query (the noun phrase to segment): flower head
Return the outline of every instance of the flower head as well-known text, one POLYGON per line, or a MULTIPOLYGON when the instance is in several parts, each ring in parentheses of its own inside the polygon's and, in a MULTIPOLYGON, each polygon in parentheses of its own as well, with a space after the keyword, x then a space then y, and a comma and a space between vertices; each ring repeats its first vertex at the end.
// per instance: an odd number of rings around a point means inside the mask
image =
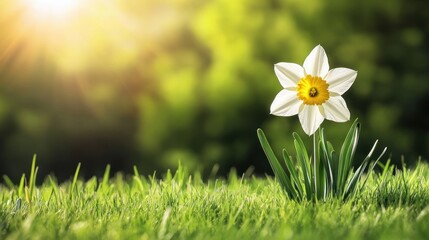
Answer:
POLYGON ((323 48, 319 44, 311 52, 304 61, 303 67, 297 64, 283 62, 275 64, 274 69, 276 75, 284 89, 279 92, 275 98, 270 108, 271 114, 279 116, 292 116, 298 114, 300 122, 306 134, 311 135, 317 130, 325 118, 332 121, 339 122, 344 122, 350 120, 350 113, 344 100, 341 95, 348 90, 353 83, 357 75, 357 71, 346 68, 336 68, 329 70, 328 58, 323 48))

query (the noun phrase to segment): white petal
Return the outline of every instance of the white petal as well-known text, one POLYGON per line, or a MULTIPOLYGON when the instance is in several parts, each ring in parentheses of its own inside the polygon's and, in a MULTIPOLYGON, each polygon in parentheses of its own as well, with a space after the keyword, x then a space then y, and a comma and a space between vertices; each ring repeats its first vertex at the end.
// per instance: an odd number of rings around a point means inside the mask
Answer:
POLYGON ((290 116, 298 114, 299 108, 302 103, 298 98, 297 96, 297 92, 284 89, 284 90, 280 91, 275 98, 270 108, 270 110, 271 114, 279 116, 290 116))
POLYGON ((311 52, 307 57, 305 60, 303 65, 307 75, 308 74, 309 74, 313 76, 318 76, 323 77, 328 73, 329 69, 329 65, 327 56, 324 49, 319 45, 318 44, 311 52))
POLYGON ((338 96, 334 97, 330 97, 323 105, 322 103, 323 110, 323 114, 326 119, 337 122, 344 122, 349 120, 350 118, 350 113, 344 100, 341 96, 338 96))
POLYGON ((282 62, 274 65, 274 69, 275 73, 281 84, 284 88, 296 87, 297 84, 304 75, 304 69, 299 65, 294 63, 290 63, 282 62))
POLYGON ((326 76, 325 79, 329 85, 328 90, 330 91, 328 92, 333 92, 338 94, 341 95, 349 89, 354 82, 356 78, 357 74, 357 71, 351 69, 345 68, 337 68, 330 70, 326 76))
POLYGON ((316 105, 303 105, 303 106, 299 113, 299 119, 305 133, 310 136, 311 135, 318 129, 322 122, 323 122, 324 118, 316 105))

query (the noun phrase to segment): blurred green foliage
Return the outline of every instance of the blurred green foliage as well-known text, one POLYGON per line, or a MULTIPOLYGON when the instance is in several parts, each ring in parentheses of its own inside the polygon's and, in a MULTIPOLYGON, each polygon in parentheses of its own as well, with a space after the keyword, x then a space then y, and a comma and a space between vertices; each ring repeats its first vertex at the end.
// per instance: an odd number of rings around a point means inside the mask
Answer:
MULTIPOLYGON (((257 140, 256 130, 259 126, 265 131, 274 149, 292 148, 292 131, 304 135, 296 117, 282 118, 269 115, 269 106, 281 87, 273 72, 273 64, 279 62, 295 62, 301 64, 314 46, 320 44, 326 49, 331 67, 348 67, 358 71, 357 81, 344 96, 354 118, 359 118, 363 126, 360 149, 362 155, 367 152, 375 138, 388 147, 394 162, 404 153, 407 163, 412 163, 418 156, 429 157, 429 115, 426 111, 429 100, 429 25, 428 2, 417 0, 360 1, 276 0, 263 1, 255 0, 178 0, 174 1, 145 0, 141 1, 116 1, 115 10, 98 14, 100 24, 85 23, 84 29, 77 27, 67 35, 58 34, 58 29, 52 29, 52 43, 49 55, 44 44, 32 45, 36 40, 31 38, 22 40, 10 47, 16 30, 21 28, 21 14, 9 14, 7 3, 1 3, 0 24, 3 36, 0 45, 0 173, 16 177, 27 169, 33 153, 38 153, 42 174, 52 171, 63 177, 70 177, 78 162, 82 162, 82 171, 90 175, 100 174, 109 162, 115 170, 131 171, 131 165, 137 165, 147 173, 177 166, 178 160, 192 169, 198 169, 208 173, 216 163, 223 174, 233 166, 243 172, 252 164, 258 173, 271 172, 257 140), (120 22, 109 17, 121 15, 120 22)), ((326 128, 326 136, 335 144, 341 142, 352 122, 340 124, 326 121, 322 126, 326 128)))

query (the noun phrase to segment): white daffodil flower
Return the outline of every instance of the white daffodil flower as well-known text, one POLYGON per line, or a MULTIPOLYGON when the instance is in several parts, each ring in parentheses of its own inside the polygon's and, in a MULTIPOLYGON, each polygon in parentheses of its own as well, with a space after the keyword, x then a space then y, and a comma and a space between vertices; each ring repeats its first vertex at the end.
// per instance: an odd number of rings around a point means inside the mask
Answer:
POLYGON ((311 52, 304 61, 303 68, 299 64, 283 62, 275 64, 274 69, 276 75, 284 89, 279 92, 275 98, 270 108, 271 114, 279 116, 292 116, 298 114, 300 122, 306 134, 311 135, 317 130, 325 118, 332 121, 339 122, 344 122, 350 120, 350 113, 344 100, 341 95, 349 89, 355 80, 357 75, 357 71, 346 68, 336 68, 329 70, 328 58, 323 48, 319 44, 311 52))

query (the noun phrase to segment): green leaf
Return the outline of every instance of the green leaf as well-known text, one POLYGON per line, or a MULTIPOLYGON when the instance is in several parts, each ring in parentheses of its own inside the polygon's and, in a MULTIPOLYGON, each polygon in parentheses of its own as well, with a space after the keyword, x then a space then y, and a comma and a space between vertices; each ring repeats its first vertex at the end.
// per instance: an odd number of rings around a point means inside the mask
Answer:
POLYGON ((80 169, 81 165, 81 163, 79 162, 75 171, 75 172, 72 183, 71 188, 69 190, 69 196, 72 197, 73 197, 73 193, 76 187, 76 185, 80 169))
POLYGON ((10 189, 14 189, 15 187, 12 181, 7 175, 3 175, 3 180, 4 178, 5 183, 8 187, 10 189))
POLYGON ((294 162, 293 164, 292 159, 286 150, 287 149, 283 149, 283 155, 284 161, 288 171, 290 174, 291 179, 298 192, 299 199, 302 199, 304 195, 301 183, 301 180, 295 168, 294 162))
POLYGON ((272 150, 272 149, 268 142, 262 129, 258 129, 257 132, 258 137, 261 145, 267 157, 273 171, 280 184, 284 190, 285 190, 289 197, 296 199, 297 195, 292 186, 291 181, 280 164, 272 150))
POLYGON ((338 175, 337 188, 342 194, 344 191, 345 183, 350 172, 351 163, 352 161, 352 157, 358 141, 359 129, 357 119, 356 119, 347 134, 342 146, 340 153, 338 165, 338 175))
POLYGON ((38 167, 36 167, 36 162, 37 156, 35 153, 33 156, 31 169, 30 173, 29 188, 29 200, 31 201, 33 194, 33 193, 35 186, 35 182, 38 170, 38 167))
POLYGON ((360 165, 349 181, 343 194, 343 199, 345 199, 350 195, 355 192, 355 191, 357 184, 366 168, 368 163, 367 160, 360 165))
POLYGON ((59 193, 58 185, 53 179, 51 176, 48 176, 49 181, 52 188, 52 190, 54 193, 55 199, 56 197, 57 202, 60 202, 61 204, 61 201, 59 201, 60 194, 59 193))
POLYGON ((321 155, 319 154, 321 160, 323 164, 325 175, 326 173, 325 180, 326 178, 324 189, 324 193, 325 197, 323 198, 326 198, 326 194, 331 190, 329 189, 333 189, 334 180, 333 177, 333 173, 331 165, 332 159, 331 160, 332 155, 329 150, 326 143, 324 135, 324 129, 321 129, 319 136, 320 139, 319 144, 319 152, 324 153, 321 155))
MULTIPOLYGON (((315 149, 318 151, 317 156, 315 163, 316 163, 314 176, 316 180, 315 180, 317 199, 326 199, 327 189, 328 181, 326 169, 322 159, 323 158, 320 153, 320 148, 315 149)), ((318 147, 320 144, 320 140, 317 145, 318 147)))
POLYGON ((311 171, 310 162, 307 151, 304 144, 298 134, 294 132, 293 135, 294 139, 294 143, 297 155, 297 158, 301 165, 303 171, 304 179, 304 184, 305 186, 307 199, 311 199, 311 193, 314 192, 313 187, 312 189, 313 185, 311 179, 311 171))
POLYGON ((329 157, 328 159, 331 167, 332 175, 332 181, 333 185, 332 186, 334 191, 336 191, 337 187, 338 175, 338 170, 339 166, 338 162, 338 157, 334 150, 333 146, 332 145, 329 141, 326 141, 326 145, 329 157))
MULTIPOLYGON (((329 198, 335 198, 344 200, 361 192, 369 176, 380 159, 385 153, 386 149, 383 151, 374 163, 370 163, 372 155, 374 152, 378 142, 377 140, 372 149, 356 170, 354 172, 353 161, 359 140, 360 126, 356 119, 351 126, 342 144, 339 156, 335 151, 331 143, 325 139, 324 130, 320 129, 318 138, 313 136, 314 156, 310 157, 306 148, 301 138, 297 133, 293 133, 295 152, 296 150, 296 163, 285 149, 283 149, 283 156, 286 167, 286 172, 277 159, 270 146, 262 130, 258 129, 258 136, 267 157, 277 179, 289 197, 300 201, 305 200, 319 201, 329 198), (364 181, 362 178, 366 171, 368 173, 364 181)), ((383 176, 388 172, 392 172, 388 162, 385 166, 383 176)))
POLYGON ((21 177, 18 189, 18 195, 20 198, 24 198, 24 192, 26 179, 25 174, 24 172, 21 177))
MULTIPOLYGON (((368 179, 370 174, 373 170, 375 166, 384 155, 386 153, 387 149, 387 147, 385 147, 382 152, 368 170, 367 175, 364 181, 361 186, 361 190, 365 185, 368 179)), ((374 149, 377 144, 378 140, 374 143, 373 147, 371 151, 366 158, 367 159, 368 162, 370 158, 374 149)), ((389 158, 388 163, 390 160, 389 158)))

